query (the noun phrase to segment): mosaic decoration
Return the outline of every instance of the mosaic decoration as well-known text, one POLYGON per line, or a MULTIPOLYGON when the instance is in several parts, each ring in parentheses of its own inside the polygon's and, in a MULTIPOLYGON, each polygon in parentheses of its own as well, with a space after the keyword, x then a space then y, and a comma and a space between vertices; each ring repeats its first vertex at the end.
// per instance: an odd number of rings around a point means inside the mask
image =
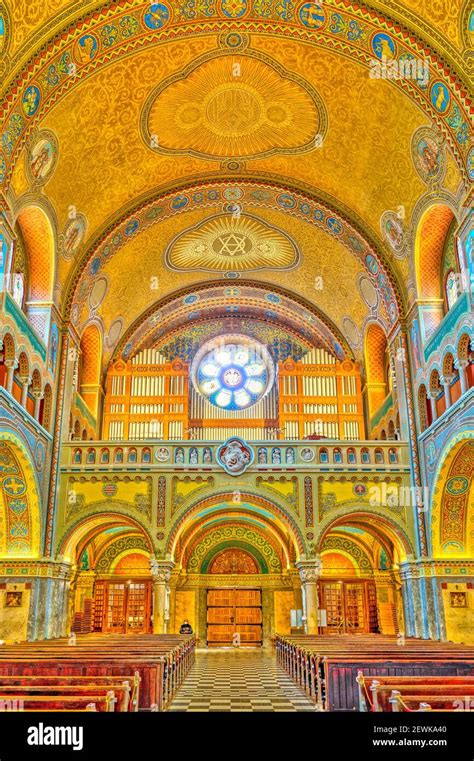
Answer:
POLYGON ((252 463, 254 459, 254 452, 243 440, 237 437, 233 437, 228 439, 222 447, 220 447, 217 453, 217 461, 222 468, 230 475, 236 476, 245 472, 252 463))
POLYGON ((446 158, 443 145, 445 140, 436 132, 430 128, 422 127, 415 132, 413 136, 411 148, 413 162, 418 173, 424 182, 428 184, 441 182, 444 176, 446 169, 446 158))
POLYGON ((0 441, 0 503, 3 507, 3 511, 0 511, 0 546, 2 553, 14 555, 32 555, 32 522, 29 503, 31 491, 36 489, 33 481, 26 476, 20 463, 12 447, 6 441, 0 441))
POLYGON ((369 557, 357 543, 350 539, 339 536, 327 536, 324 541, 321 548, 321 552, 334 552, 341 551, 350 555, 354 560, 357 567, 363 572, 372 573, 373 569, 372 563, 369 557))
POLYGON ((56 136, 50 131, 42 130, 37 136, 35 140, 28 150, 26 162, 27 171, 31 182, 37 185, 43 185, 49 180, 53 173, 57 163, 58 157, 58 144, 56 136))
POLYGON ((174 75, 157 86, 146 101, 141 118, 141 126, 145 143, 154 151, 172 154, 190 153, 201 158, 259 158, 277 153, 295 153, 314 149, 315 134, 324 137, 327 129, 326 110, 318 94, 309 84, 261 53, 246 51, 245 55, 227 55, 220 53, 204 56, 184 69, 179 76, 174 75))
POLYGON ((191 367, 191 376, 195 390, 215 406, 227 410, 242 410, 252 406, 262 399, 272 387, 275 375, 274 365, 268 352, 262 344, 256 344, 243 335, 233 335, 229 337, 221 337, 205 344, 196 354, 191 367))
POLYGON ((165 526, 166 510, 166 480, 165 476, 160 476, 158 480, 158 493, 157 516, 157 526, 165 526))
POLYGON ((171 269, 182 270, 227 271, 231 270, 242 271, 268 269, 287 269, 297 264, 299 256, 295 243, 284 233, 254 217, 237 215, 233 215, 216 217, 180 234, 168 247, 165 254, 165 262, 171 269))
POLYGON ((210 564, 209 569, 209 574, 255 574, 259 572, 258 566, 254 558, 248 553, 242 550, 232 548, 224 551, 218 555, 210 564))
MULTIPOLYGON (((391 323, 397 320, 399 298, 392 279, 379 254, 348 221, 332 209, 326 208, 320 203, 301 193, 281 193, 277 187, 244 181, 236 186, 243 192, 239 204, 247 210, 262 207, 280 210, 284 209, 288 213, 315 225, 327 233, 335 236, 361 263, 383 302, 391 323)), ((225 182, 202 187, 188 188, 186 194, 167 193, 146 204, 140 209, 135 209, 129 218, 138 220, 139 224, 132 233, 132 237, 153 224, 187 210, 209 206, 221 201, 228 186, 225 182)), ((125 232, 130 222, 121 220, 111 231, 110 229, 93 244, 78 270, 73 289, 68 298, 68 313, 73 309, 79 314, 91 288, 92 281, 99 273, 101 268, 125 243, 127 239, 125 232)))
MULTIPOLYGON (((406 34, 404 28, 379 14, 369 17, 362 6, 354 6, 341 13, 327 14, 322 3, 304 3, 297 7, 296 3, 271 0, 257 0, 252 4, 239 0, 220 2, 203 0, 178 3, 172 14, 166 3, 145 4, 131 11, 125 0, 119 0, 94 19, 84 17, 55 37, 54 42, 34 53, 12 82, 5 95, 7 107, 2 138, 6 177, 10 172, 14 162, 36 120, 43 117, 54 104, 76 86, 93 70, 105 66, 136 49, 138 44, 142 48, 182 35, 192 34, 195 26, 202 32, 214 31, 219 21, 239 19, 240 32, 225 35, 226 45, 237 50, 246 29, 252 30, 256 23, 268 32, 277 32, 288 37, 311 41, 317 32, 317 44, 328 49, 340 51, 341 40, 346 46, 345 54, 355 56, 360 64, 369 67, 374 57, 403 60, 413 58, 427 60, 430 87, 424 81, 402 78, 391 81, 391 86, 399 88, 415 101, 446 135, 465 174, 468 149, 468 117, 465 86, 434 51, 430 50, 414 33, 406 34)), ((9 25, 6 9, 3 3, 0 7, 0 57, 8 45, 9 25)))
MULTIPOLYGON (((229 316, 227 297, 222 303, 222 295, 229 290, 213 283, 201 290, 202 324, 196 321, 196 317, 190 318, 189 307, 183 307, 183 296, 174 296, 143 314, 139 321, 129 329, 116 348, 114 356, 126 360, 140 350, 158 345, 167 358, 172 358, 174 353, 183 358, 192 359, 195 353, 191 348, 200 346, 206 338, 216 334, 226 333, 229 329, 229 321, 234 313, 229 316), (167 336, 175 330, 181 334, 168 343, 167 336), (191 323, 189 328, 182 336, 183 322, 186 318, 191 323), (157 327, 155 317, 158 312, 160 316, 157 327), (167 346, 166 353, 162 348, 165 341, 167 346)), ((239 319, 239 332, 245 330, 248 335, 267 345, 270 340, 274 358, 279 359, 293 354, 301 357, 311 345, 322 346, 339 359, 352 356, 350 347, 334 326, 320 313, 315 314, 303 304, 281 291, 281 304, 276 305, 277 317, 283 324, 262 326, 262 302, 266 289, 262 284, 244 282, 241 286, 241 292, 237 298, 245 301, 245 311, 235 304, 235 314, 239 319)))
POLYGON ((305 510, 305 526, 313 526, 314 524, 313 492, 312 480, 310 476, 305 476, 304 481, 304 488, 305 510))
MULTIPOLYGON (((73 257, 80 248, 84 240, 87 227, 87 223, 83 214, 75 214, 66 224, 64 230, 60 243, 61 243, 62 254, 65 259, 69 259, 73 257)), ((92 274, 96 274, 96 271, 92 264, 92 274)))
POLYGON ((116 559, 122 554, 136 550, 142 550, 149 554, 150 548, 145 539, 141 536, 129 536, 120 538, 109 544, 98 560, 95 567, 96 572, 101 573, 107 573, 110 569, 116 559))
POLYGON ((231 525, 211 529, 196 543, 191 552, 187 565, 187 573, 206 573, 209 565, 219 552, 229 548, 241 548, 248 551, 255 557, 260 560, 260 572, 281 573, 281 560, 274 546, 262 535, 254 529, 240 525, 231 525))
POLYGON ((464 552, 466 548, 466 542, 467 520, 472 480, 474 475, 474 441, 469 441, 461 447, 453 460, 444 486, 442 499, 441 542, 443 550, 448 553, 464 552))
POLYGON ((398 215, 395 212, 389 211, 383 214, 381 218, 381 230, 384 237, 388 243, 394 255, 399 258, 405 257, 406 239, 402 221, 398 215))

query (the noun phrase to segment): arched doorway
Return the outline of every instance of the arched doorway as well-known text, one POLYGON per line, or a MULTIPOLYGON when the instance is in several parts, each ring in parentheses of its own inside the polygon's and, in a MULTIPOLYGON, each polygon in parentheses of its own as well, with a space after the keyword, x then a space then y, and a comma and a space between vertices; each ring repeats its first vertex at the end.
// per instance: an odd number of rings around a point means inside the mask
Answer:
POLYGON ((147 633, 152 631, 152 581, 150 565, 152 550, 151 540, 142 526, 125 515, 117 514, 102 514, 88 517, 75 527, 62 542, 61 551, 75 566, 69 612, 70 630, 79 633, 147 633))
POLYGON ((294 563, 301 553, 301 538, 295 534, 290 519, 279 507, 267 500, 252 494, 240 493, 238 503, 232 499, 234 495, 220 494, 202 501, 186 512, 173 533, 168 550, 174 554, 176 565, 175 589, 172 594, 174 602, 174 625, 176 631, 185 618, 189 620, 201 643, 209 647, 231 647, 236 641, 242 646, 258 647, 266 643, 275 631, 290 633, 290 609, 301 608, 301 589, 294 563))
POLYGON ((346 512, 323 525, 319 545, 322 562, 322 572, 319 581, 319 600, 321 612, 321 633, 326 634, 346 634, 369 633, 394 634, 404 630, 404 616, 399 569, 400 562, 405 559, 411 547, 402 527, 375 514, 361 512, 346 512))

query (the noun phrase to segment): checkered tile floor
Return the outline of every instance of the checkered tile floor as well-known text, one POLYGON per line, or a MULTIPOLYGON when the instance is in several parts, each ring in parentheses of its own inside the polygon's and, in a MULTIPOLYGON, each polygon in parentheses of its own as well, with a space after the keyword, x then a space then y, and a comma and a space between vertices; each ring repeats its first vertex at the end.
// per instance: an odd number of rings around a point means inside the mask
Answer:
POLYGON ((177 693, 168 710, 175 712, 280 712, 315 711, 314 705, 276 664, 274 653, 258 650, 222 650, 197 650, 196 662, 177 693))

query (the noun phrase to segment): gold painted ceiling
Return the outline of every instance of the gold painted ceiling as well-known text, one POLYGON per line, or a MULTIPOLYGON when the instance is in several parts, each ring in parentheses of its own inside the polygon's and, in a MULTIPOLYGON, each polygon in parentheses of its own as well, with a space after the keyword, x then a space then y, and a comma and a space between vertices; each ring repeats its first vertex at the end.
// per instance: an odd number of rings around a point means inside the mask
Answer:
POLYGON ((190 283, 223 276, 224 271, 250 272, 258 281, 281 283, 313 302, 343 331, 350 317, 352 337, 361 331, 371 309, 360 296, 359 283, 365 272, 379 291, 378 316, 391 325, 413 291, 413 263, 409 246, 421 206, 431 192, 442 193, 453 208, 460 207, 468 187, 469 152, 472 139, 468 118, 468 4, 460 0, 374 1, 366 7, 335 0, 308 9, 304 1, 282 4, 221 0, 124 3, 0 0, 5 32, 0 41, 0 70, 5 73, 5 121, 0 160, 8 203, 17 211, 33 202, 43 206, 53 225, 58 253, 56 290, 64 315, 75 305, 75 324, 80 330, 91 315, 102 323, 105 335, 119 317, 124 330, 158 299, 190 283), (411 56, 430 59, 429 85, 370 77, 368 66, 382 44, 395 61, 411 56), (423 174, 413 155, 413 137, 422 127, 432 131, 439 146, 438 186, 423 174), (212 247, 212 218, 225 218, 228 228, 253 222, 252 256, 241 230, 233 254, 212 247), (152 227, 138 226, 138 209, 172 189, 183 208, 172 217, 155 208, 157 217, 152 227), (117 253, 97 266, 96 251, 120 220, 126 226, 117 253), (227 185, 228 195, 202 194, 201 209, 184 207, 189 186, 197 199, 200 187, 215 181, 227 185), (240 208, 237 186, 252 179, 256 187, 252 208, 240 208), (275 187, 275 208, 258 200, 258 183, 275 187), (317 220, 319 202, 326 210, 319 229, 305 221, 306 214, 317 220), (387 218, 397 235, 395 248, 384 230, 387 218), (298 193, 304 193, 312 204, 294 201, 298 193), (85 297, 90 292, 104 294, 96 302, 85 297), (325 285, 317 291, 314 284, 319 276, 325 285))

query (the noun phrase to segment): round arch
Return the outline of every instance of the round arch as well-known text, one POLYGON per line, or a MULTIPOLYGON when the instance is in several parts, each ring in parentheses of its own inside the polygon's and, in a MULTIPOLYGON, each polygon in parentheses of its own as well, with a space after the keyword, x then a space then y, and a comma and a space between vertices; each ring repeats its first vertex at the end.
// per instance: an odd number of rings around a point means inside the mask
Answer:
POLYGON ((374 509, 363 505, 355 512, 353 507, 337 509, 321 522, 315 543, 320 553, 325 540, 329 533, 338 527, 345 526, 359 527, 368 533, 374 536, 384 545, 388 542, 394 549, 399 562, 409 555, 415 555, 414 545, 404 528, 398 522, 374 509))
POLYGON ((468 535, 469 516, 473 514, 474 494, 474 431, 467 429, 459 432, 445 445, 433 477, 430 499, 431 553, 434 558, 445 557, 472 557, 474 550, 474 539, 468 535))
MULTIPOLYGON (((244 510, 250 514, 261 518, 274 525, 278 532, 286 536, 291 544, 297 559, 305 553, 306 547, 301 532, 293 519, 281 508, 269 500, 249 492, 241 491, 240 496, 239 510, 244 510)), ((184 534, 193 524, 212 515, 214 517, 224 514, 236 506, 233 500, 234 492, 221 492, 200 500, 191 506, 176 520, 169 533, 167 545, 167 551, 171 556, 175 557, 179 543, 184 534)))
POLYGON ((14 557, 37 558, 41 556, 41 502, 37 484, 35 471, 26 449, 19 438, 12 433, 2 433, 0 440, 0 456, 2 463, 2 469, 0 473, 0 512, 3 517, 3 523, 4 529, 0 536, 0 557, 14 557))
POLYGON ((128 526, 144 537, 151 553, 154 551, 153 540, 146 526, 137 519, 119 511, 109 512, 98 512, 100 506, 96 505, 93 513, 84 516, 68 529, 58 542, 57 549, 57 554, 67 562, 74 563, 92 539, 107 529, 119 526, 128 526))
POLYGON ((22 235, 28 257, 29 275, 29 292, 26 297, 27 302, 52 302, 56 265, 54 232, 50 221, 46 213, 39 205, 29 205, 22 208, 17 217, 17 223, 22 235))
POLYGON ((447 204, 436 203, 429 206, 423 213, 416 227, 414 257, 418 298, 444 300, 442 277, 442 263, 445 240, 455 216, 451 208, 447 204))

